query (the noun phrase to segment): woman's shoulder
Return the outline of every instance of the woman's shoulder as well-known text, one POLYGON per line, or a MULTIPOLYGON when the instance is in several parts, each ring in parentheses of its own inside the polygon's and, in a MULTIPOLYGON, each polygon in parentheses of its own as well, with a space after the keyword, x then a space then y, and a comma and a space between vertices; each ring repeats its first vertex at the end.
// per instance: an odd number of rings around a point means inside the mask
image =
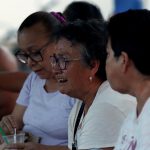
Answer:
POLYGON ((32 86, 34 85, 38 85, 42 84, 42 86, 44 82, 45 84, 45 80, 44 79, 40 79, 40 78, 36 73, 32 72, 28 75, 28 76, 25 82, 25 84, 32 86))
POLYGON ((137 104, 136 99, 136 98, 130 95, 124 94, 122 94, 116 91, 111 88, 108 82, 106 82, 106 83, 102 85, 104 86, 100 88, 102 89, 99 89, 95 98, 94 103, 94 107, 99 107, 99 108, 106 105, 107 107, 114 108, 118 110, 120 112, 126 113, 136 107, 137 104))
POLYGON ((39 81, 37 80, 41 81, 45 79, 41 79, 36 73, 32 71, 28 76, 28 78, 26 79, 30 80, 35 81, 33 80, 39 81))
POLYGON ((136 98, 128 94, 122 94, 112 89, 109 83, 107 82, 109 81, 105 81, 99 88, 96 96, 96 99, 98 99, 98 101, 110 103, 114 103, 113 104, 117 103, 119 104, 124 102, 127 103, 134 103, 132 104, 136 105, 136 98))

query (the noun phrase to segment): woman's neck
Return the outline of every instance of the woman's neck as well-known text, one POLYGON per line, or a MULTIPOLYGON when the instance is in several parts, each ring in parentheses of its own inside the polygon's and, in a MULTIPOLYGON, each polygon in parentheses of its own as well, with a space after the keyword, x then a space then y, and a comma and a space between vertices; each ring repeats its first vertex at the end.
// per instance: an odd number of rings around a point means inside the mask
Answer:
POLYGON ((58 85, 57 81, 53 78, 49 79, 47 79, 45 83, 44 88, 47 92, 54 92, 58 90, 58 85))
POLYGON ((143 81, 139 81, 137 85, 136 83, 136 89, 135 87, 134 95, 137 99, 137 114, 138 116, 141 112, 143 107, 147 100, 150 96, 150 81, 146 80, 141 80, 143 81))
POLYGON ((94 100, 96 95, 99 88, 103 82, 104 81, 99 81, 99 80, 91 84, 90 88, 89 89, 83 98, 83 102, 85 103, 84 110, 85 115, 88 111, 88 110, 92 104, 94 100))

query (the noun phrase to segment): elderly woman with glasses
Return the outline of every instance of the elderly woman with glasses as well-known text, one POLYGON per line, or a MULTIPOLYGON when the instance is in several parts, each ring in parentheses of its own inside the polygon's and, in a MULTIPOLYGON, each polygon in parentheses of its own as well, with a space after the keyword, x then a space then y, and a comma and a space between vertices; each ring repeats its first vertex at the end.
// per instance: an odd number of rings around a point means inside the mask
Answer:
POLYGON ((65 26, 58 30, 54 34, 54 39, 56 43, 55 49, 55 53, 50 56, 50 61, 56 78, 58 82, 60 92, 76 98, 77 101, 72 110, 69 119, 69 134, 68 132, 69 141, 68 145, 70 149, 76 149, 80 150, 91 149, 99 149, 112 150, 115 145, 119 132, 121 126, 128 113, 135 107, 135 103, 134 98, 128 95, 122 95, 112 89, 106 79, 105 68, 107 35, 105 23, 104 24, 103 20, 99 21, 93 20, 85 22, 79 20, 65 26))
POLYGON ((57 82, 49 66, 49 63, 46 58, 49 58, 47 53, 53 53, 54 45, 51 41, 51 34, 55 27, 63 25, 65 22, 64 18, 53 12, 49 13, 45 12, 35 12, 26 18, 20 26, 18 30, 18 43, 21 50, 16 53, 16 57, 22 62, 27 64, 31 68, 33 72, 29 75, 24 84, 19 96, 15 107, 11 115, 3 117, 0 123, 0 127, 3 129, 6 134, 14 134, 15 128, 18 132, 21 130, 30 134, 32 134, 31 138, 34 140, 40 139, 40 144, 27 142, 28 143, 17 145, 9 145, 6 149, 31 149, 31 148, 35 150, 46 149, 52 146, 58 149, 59 146, 66 146, 68 142, 68 117, 71 110, 74 104, 74 99, 66 95, 62 94, 58 91, 57 82))

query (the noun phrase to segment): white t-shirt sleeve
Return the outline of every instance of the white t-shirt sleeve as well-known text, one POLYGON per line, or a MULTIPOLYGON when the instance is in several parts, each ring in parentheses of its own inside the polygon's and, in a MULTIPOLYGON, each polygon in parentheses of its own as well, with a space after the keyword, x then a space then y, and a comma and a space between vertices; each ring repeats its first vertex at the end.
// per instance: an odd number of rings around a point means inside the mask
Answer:
POLYGON ((80 135, 78 139, 78 149, 86 149, 97 148, 114 147, 119 135, 120 129, 125 118, 124 114, 118 109, 115 107, 107 103, 101 103, 101 105, 96 106, 96 104, 92 110, 94 112, 88 112, 88 116, 84 116, 88 118, 86 118, 86 122, 83 122, 83 130, 81 130, 80 135))
POLYGON ((28 106, 29 102, 29 98, 31 90, 33 80, 35 79, 36 75, 33 71, 32 73, 30 73, 24 83, 19 95, 17 99, 17 104, 24 105, 24 106, 28 106))

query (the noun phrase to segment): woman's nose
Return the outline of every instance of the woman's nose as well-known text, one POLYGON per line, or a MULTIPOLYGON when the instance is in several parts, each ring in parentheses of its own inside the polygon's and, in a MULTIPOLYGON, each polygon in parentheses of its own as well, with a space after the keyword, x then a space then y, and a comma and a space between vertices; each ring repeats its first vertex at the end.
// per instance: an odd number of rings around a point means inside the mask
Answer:
POLYGON ((37 64, 37 62, 32 59, 29 57, 28 56, 27 62, 28 66, 31 66, 37 64))
POLYGON ((62 69, 61 71, 59 64, 57 63, 54 64, 50 67, 52 67, 52 71, 54 74, 58 74, 62 73, 62 69))

